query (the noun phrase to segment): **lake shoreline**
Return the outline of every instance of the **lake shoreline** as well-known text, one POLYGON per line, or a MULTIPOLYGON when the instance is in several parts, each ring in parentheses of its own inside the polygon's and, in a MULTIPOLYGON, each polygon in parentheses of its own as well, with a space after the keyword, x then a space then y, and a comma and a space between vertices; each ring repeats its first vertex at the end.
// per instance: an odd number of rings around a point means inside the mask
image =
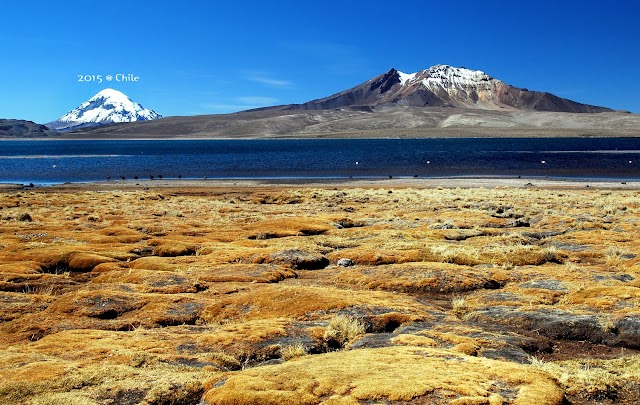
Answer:
POLYGON ((369 179, 355 178, 331 178, 311 179, 307 178, 271 179, 172 179, 150 180, 110 180, 98 182, 79 182, 52 184, 34 184, 34 188, 27 184, 11 183, 0 183, 0 190, 13 190, 37 188, 92 190, 160 188, 158 189, 255 188, 307 188, 311 187, 364 188, 495 188, 503 187, 508 188, 580 189, 586 188, 609 189, 640 189, 640 181, 629 181, 606 179, 583 178, 567 179, 550 179, 529 177, 517 178, 493 177, 448 177, 444 178, 373 178, 369 179))

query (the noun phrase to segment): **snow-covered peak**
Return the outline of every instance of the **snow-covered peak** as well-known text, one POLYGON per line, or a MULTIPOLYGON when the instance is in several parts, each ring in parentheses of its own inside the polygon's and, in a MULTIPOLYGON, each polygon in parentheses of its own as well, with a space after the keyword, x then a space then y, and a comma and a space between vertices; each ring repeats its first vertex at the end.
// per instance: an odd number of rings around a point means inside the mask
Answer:
POLYGON ((79 106, 54 122, 47 125, 51 128, 61 130, 69 130, 81 127, 88 126, 101 125, 113 123, 141 121, 162 118, 162 116, 151 109, 146 109, 138 103, 133 101, 123 93, 117 90, 108 88, 101 91, 79 106))
POLYGON ((428 69, 429 77, 448 81, 454 83, 474 83, 490 81, 495 79, 480 70, 473 70, 462 67, 458 68, 447 65, 437 65, 428 69))
POLYGON ((434 85, 438 85, 445 88, 461 86, 463 87, 474 86, 479 84, 491 82, 497 83, 500 82, 485 73, 481 71, 468 69, 463 67, 458 68, 448 65, 439 64, 418 72, 410 74, 399 72, 401 86, 410 85, 414 85, 418 83, 422 83, 427 87, 434 85))
POLYGON ((431 96, 420 96, 421 99, 430 98, 429 102, 446 106, 451 106, 481 108, 494 108, 496 104, 498 95, 504 83, 491 77, 482 71, 469 69, 462 67, 458 68, 448 65, 439 64, 424 70, 409 74, 397 71, 397 81, 400 85, 391 100, 402 100, 417 91, 427 91, 431 96))
POLYGON ((109 99, 115 102, 124 102, 131 101, 130 98, 123 93, 117 90, 109 88, 107 88, 97 93, 88 101, 92 101, 101 98, 109 99))

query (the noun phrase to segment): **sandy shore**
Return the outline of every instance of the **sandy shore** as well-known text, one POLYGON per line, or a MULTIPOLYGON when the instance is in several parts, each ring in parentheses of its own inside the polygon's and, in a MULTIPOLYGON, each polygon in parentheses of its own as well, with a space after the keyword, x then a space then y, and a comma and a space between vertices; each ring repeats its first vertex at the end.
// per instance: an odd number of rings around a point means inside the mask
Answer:
MULTIPOLYGON (((532 178, 466 178, 423 178, 359 179, 184 179, 146 180, 119 180, 100 182, 76 183, 68 183, 49 185, 36 185, 37 188, 46 187, 57 189, 100 189, 109 190, 116 189, 165 188, 258 188, 262 187, 273 188, 309 187, 370 188, 384 187, 389 188, 493 188, 497 187, 518 188, 528 188, 532 187, 550 189, 556 188, 569 189, 593 188, 600 189, 640 189, 640 181, 603 180, 599 179, 554 179, 532 178)), ((27 185, 10 183, 0 184, 0 190, 22 189, 27 185)))

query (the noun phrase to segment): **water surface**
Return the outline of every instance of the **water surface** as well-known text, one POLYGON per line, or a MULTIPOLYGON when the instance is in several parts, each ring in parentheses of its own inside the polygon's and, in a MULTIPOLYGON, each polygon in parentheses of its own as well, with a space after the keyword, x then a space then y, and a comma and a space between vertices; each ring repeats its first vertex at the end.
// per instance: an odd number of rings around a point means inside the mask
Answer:
POLYGON ((53 183, 101 181, 120 178, 195 178, 245 179, 274 178, 343 178, 420 177, 497 176, 640 180, 640 138, 506 138, 459 138, 453 139, 369 139, 219 140, 13 140, 0 142, 0 182, 25 183, 53 183))

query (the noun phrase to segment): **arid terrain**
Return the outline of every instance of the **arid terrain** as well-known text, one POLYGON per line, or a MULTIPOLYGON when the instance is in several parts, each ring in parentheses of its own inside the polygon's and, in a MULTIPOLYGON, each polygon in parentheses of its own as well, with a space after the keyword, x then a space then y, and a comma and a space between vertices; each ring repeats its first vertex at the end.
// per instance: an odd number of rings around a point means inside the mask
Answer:
POLYGON ((405 182, 276 185, 268 184, 140 182, 34 188, 4 187, 0 192, 0 403, 61 404, 507 404, 637 404, 640 397, 640 184, 529 184, 525 181, 468 183, 405 182))
POLYGON ((426 107, 392 107, 364 108, 348 108, 329 110, 261 110, 247 111, 231 114, 171 117, 156 120, 103 126, 63 134, 64 139, 208 138, 232 139, 243 138, 408 138, 499 137, 592 137, 596 136, 637 137, 640 130, 640 115, 620 112, 609 112, 589 114, 503 110, 498 111, 477 109, 426 107))

